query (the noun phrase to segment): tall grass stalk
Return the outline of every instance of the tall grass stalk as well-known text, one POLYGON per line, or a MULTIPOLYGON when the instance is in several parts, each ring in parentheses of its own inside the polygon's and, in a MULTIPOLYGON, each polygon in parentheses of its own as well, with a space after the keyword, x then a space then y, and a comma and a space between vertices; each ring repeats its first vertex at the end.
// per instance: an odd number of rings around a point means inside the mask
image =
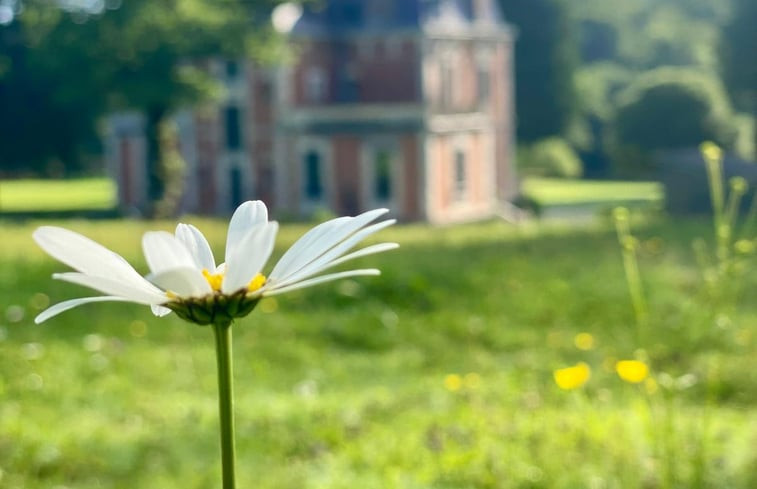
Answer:
POLYGON ((623 207, 618 207, 613 213, 618 240, 620 244, 623 258, 625 276, 634 313, 636 324, 636 332, 638 341, 642 340, 646 332, 648 317, 648 308, 644 292, 636 251, 638 240, 631 234, 629 211, 623 207))
POLYGON ((713 215, 714 230, 716 238, 717 248, 717 256, 720 264, 727 260, 729 254, 730 228, 727 227, 725 216, 725 204, 722 165, 722 150, 715 143, 706 142, 701 145, 701 152, 705 161, 708 179, 713 215))
POLYGON ((757 190, 753 191, 751 203, 748 211, 744 219, 743 225, 741 229, 740 238, 743 239, 751 239, 755 220, 757 220, 757 190))

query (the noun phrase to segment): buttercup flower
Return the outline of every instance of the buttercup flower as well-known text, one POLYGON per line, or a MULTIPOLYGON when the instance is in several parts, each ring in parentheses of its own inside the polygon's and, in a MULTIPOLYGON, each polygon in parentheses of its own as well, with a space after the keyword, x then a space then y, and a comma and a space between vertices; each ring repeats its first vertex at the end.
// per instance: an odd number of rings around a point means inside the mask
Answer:
POLYGON ((649 376, 649 367, 643 362, 636 360, 622 360, 617 362, 615 368, 618 375, 624 381, 631 383, 641 383, 649 376))
POLYGON ((286 251, 267 277, 261 273, 273 250, 278 224, 269 220, 266 206, 260 201, 248 201, 236 208, 229 224, 225 253, 225 262, 217 265, 207 240, 197 228, 188 224, 178 224, 174 235, 163 231, 145 233, 141 244, 150 273, 144 278, 122 257, 78 233, 57 227, 42 226, 32 236, 44 251, 77 271, 53 274, 54 278, 88 287, 107 295, 74 299, 53 305, 34 319, 39 323, 67 310, 86 303, 106 301, 122 301, 150 305, 155 316, 163 316, 173 311, 184 319, 200 324, 224 322, 247 315, 262 297, 278 294, 341 278, 362 275, 379 275, 378 269, 362 269, 322 274, 326 270, 352 259, 396 248, 397 243, 381 243, 350 252, 363 239, 396 222, 390 219, 371 224, 388 209, 377 209, 352 217, 342 217, 330 220, 311 229, 286 251))
POLYGON ((589 379, 591 375, 591 371, 590 366, 583 362, 580 362, 574 366, 558 369, 553 372, 554 379, 559 388, 566 390, 572 390, 582 387, 589 379))

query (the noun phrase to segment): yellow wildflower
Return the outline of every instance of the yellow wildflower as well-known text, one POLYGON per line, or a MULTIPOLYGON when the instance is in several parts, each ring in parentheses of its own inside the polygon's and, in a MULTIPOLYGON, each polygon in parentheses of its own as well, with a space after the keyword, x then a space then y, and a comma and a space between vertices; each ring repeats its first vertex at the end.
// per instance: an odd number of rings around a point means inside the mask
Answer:
POLYGON ((705 159, 712 161, 718 161, 722 159, 722 149, 717 145, 711 141, 707 141, 700 145, 700 150, 705 159))
POLYGON ((625 381, 631 383, 640 383, 648 377, 649 373, 649 367, 643 362, 636 360, 621 360, 616 363, 615 369, 620 378, 625 381))
POLYGON ((451 392, 455 392, 459 390, 462 386, 462 378, 457 374, 448 374, 444 379, 444 387, 451 392))
POLYGON ((578 334, 574 338, 574 343, 577 349, 586 351, 594 349, 595 345, 595 338, 591 334, 583 332, 578 334))
POLYGON ((554 379, 559 388, 566 390, 571 390, 579 388, 585 384, 589 379, 591 375, 591 371, 590 366, 583 362, 580 362, 574 366, 558 369, 553 372, 554 379))

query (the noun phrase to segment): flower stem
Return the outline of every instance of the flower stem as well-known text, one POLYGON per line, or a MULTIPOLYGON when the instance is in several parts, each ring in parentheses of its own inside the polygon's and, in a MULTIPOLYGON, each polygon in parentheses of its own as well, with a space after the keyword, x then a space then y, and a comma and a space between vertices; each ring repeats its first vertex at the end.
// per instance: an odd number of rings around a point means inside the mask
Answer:
POLYGON ((221 448, 223 489, 235 489, 235 452, 234 429, 233 399, 232 339, 230 322, 213 323, 216 350, 218 377, 218 388, 221 448))

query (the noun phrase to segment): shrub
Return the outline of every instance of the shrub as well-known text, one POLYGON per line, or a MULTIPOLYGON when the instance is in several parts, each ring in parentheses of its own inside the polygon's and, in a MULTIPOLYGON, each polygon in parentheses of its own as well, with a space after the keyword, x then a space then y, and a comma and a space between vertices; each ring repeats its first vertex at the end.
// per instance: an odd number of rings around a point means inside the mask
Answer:
POLYGON ((548 138, 539 141, 529 146, 520 149, 518 158, 520 171, 522 175, 567 178, 576 178, 582 176, 582 162, 572 147, 564 140, 560 138, 548 138))
POLYGON ((653 150, 695 146, 708 139, 726 147, 731 147, 735 139, 735 130, 732 111, 721 82, 713 75, 686 68, 660 68, 642 75, 621 94, 615 120, 615 142, 621 146, 632 145, 644 150, 653 150))

